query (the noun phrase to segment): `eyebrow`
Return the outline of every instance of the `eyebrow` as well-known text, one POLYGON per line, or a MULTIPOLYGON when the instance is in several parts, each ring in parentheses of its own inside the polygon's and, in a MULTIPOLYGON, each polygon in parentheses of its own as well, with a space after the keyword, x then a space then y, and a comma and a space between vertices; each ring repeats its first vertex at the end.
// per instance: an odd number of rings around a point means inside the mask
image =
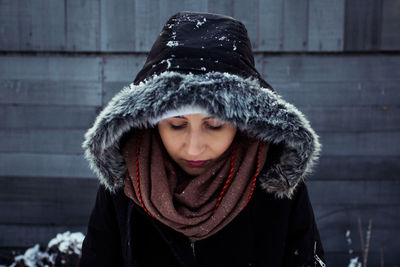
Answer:
POLYGON ((204 118, 203 119, 203 120, 210 119, 216 119, 216 117, 212 115, 211 115, 209 116, 208 116, 204 118))

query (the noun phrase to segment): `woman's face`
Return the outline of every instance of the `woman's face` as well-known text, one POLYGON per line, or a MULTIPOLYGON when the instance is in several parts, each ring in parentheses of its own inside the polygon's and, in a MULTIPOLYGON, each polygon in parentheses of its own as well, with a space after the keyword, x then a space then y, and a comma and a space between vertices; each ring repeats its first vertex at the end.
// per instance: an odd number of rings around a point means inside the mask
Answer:
POLYGON ((163 120, 158 123, 158 129, 163 143, 167 151, 171 157, 184 171, 190 175, 198 175, 205 171, 210 166, 229 148, 236 134, 237 128, 230 123, 221 121, 213 116, 205 116, 201 114, 189 114, 191 115, 180 116, 168 118, 163 120))

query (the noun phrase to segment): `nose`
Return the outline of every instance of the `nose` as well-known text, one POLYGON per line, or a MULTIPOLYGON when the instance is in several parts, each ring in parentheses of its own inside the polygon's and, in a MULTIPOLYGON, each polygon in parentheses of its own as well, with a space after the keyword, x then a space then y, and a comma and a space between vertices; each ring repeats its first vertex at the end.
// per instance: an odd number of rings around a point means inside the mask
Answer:
POLYGON ((188 133, 187 146, 187 153, 189 156, 193 156, 193 157, 201 155, 205 150, 206 146, 205 142, 204 137, 199 131, 190 131, 192 132, 188 133))

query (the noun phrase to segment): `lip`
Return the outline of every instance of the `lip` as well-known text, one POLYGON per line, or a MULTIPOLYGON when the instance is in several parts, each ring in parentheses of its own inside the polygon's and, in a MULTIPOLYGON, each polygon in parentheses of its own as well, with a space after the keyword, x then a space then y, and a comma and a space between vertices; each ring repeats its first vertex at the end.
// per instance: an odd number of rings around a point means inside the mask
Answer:
POLYGON ((207 160, 203 161, 192 161, 186 160, 186 162, 187 162, 189 166, 194 167, 201 167, 205 165, 208 161, 207 160))

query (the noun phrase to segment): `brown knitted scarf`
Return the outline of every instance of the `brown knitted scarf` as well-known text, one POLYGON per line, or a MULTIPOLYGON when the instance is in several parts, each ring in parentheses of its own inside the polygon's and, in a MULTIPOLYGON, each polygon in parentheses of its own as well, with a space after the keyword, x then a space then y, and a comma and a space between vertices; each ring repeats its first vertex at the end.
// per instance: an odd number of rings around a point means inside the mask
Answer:
POLYGON ((231 146, 212 167, 196 177, 192 177, 182 171, 167 153, 158 134, 155 129, 146 129, 135 135, 130 136, 123 147, 122 152, 128 169, 124 189, 125 194, 144 209, 149 215, 177 231, 183 233, 192 241, 203 239, 214 234, 232 221, 247 204, 253 192, 256 178, 265 162, 269 144, 238 134, 231 146))

